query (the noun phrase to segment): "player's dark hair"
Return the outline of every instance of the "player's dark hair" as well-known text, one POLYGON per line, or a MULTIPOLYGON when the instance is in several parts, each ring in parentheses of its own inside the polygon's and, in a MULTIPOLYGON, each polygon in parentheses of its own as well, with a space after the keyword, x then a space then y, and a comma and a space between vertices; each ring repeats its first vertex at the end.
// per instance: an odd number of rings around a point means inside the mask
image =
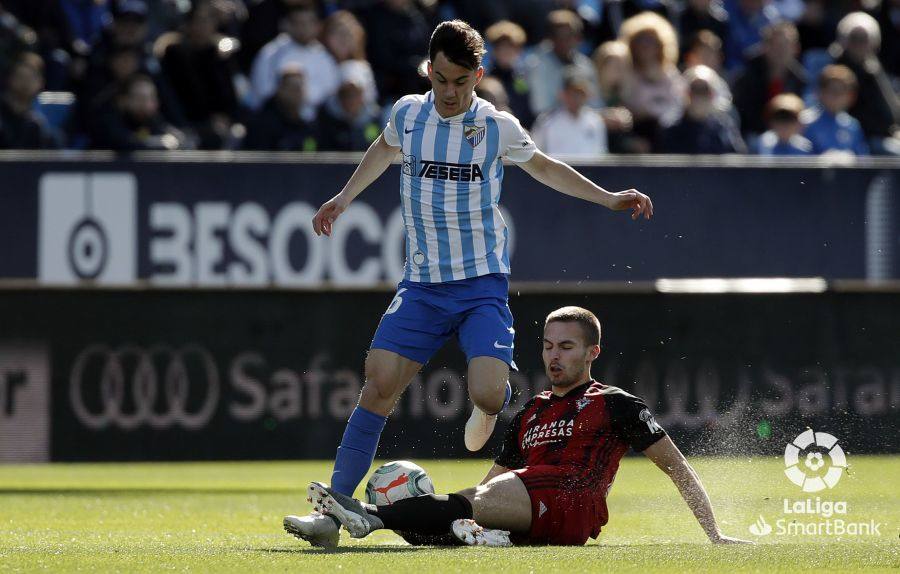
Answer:
POLYGON ((436 27, 431 37, 429 45, 429 58, 433 62, 439 52, 443 52, 445 56, 450 62, 471 70, 476 70, 481 66, 482 58, 486 52, 483 39, 479 33, 467 23, 461 20, 444 21, 436 27))
POLYGON ((575 306, 566 306, 558 309, 550 313, 545 320, 545 326, 552 322, 573 322, 579 324, 582 330, 584 337, 584 341, 587 346, 599 345, 601 337, 601 326, 599 321, 595 315, 589 310, 575 306))

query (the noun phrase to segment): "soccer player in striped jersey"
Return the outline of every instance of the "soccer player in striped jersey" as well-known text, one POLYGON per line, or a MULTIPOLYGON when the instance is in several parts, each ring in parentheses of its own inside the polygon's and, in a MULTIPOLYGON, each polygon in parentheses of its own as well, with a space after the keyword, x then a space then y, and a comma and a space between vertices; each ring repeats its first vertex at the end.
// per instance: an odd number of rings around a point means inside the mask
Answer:
MULTIPOLYGON (((654 210, 649 197, 633 189, 610 194, 565 164, 543 154, 515 118, 474 95, 474 89, 485 73, 480 61, 485 51, 482 37, 464 21, 441 22, 431 36, 427 73, 433 87, 427 94, 404 96, 393 106, 387 126, 367 152, 342 191, 321 206, 312 221, 316 234, 330 235, 340 215, 357 196, 386 170, 398 153, 402 154, 401 203, 407 233, 405 274, 373 337, 365 368, 365 381, 358 405, 349 420, 336 456, 331 484, 336 491, 350 496, 370 468, 386 418, 415 374, 448 339, 455 336, 468 359, 467 384, 474 408, 465 428, 464 444, 472 452, 481 449, 492 433, 498 413, 508 404, 512 393, 507 379, 513 363, 514 336, 513 319, 508 306, 508 231, 498 206, 506 159, 515 162, 537 180, 558 191, 617 211, 630 210, 633 219, 650 218, 654 210)), ((292 523, 293 533, 318 546, 334 546, 338 540, 338 529, 330 518, 311 514, 300 526, 292 523)))
POLYGON ((643 453, 671 479, 711 542, 718 544, 747 543, 722 533, 701 480, 640 398, 591 379, 591 365, 600 353, 600 324, 593 312, 577 307, 565 307, 552 312, 545 320, 543 343, 543 362, 551 387, 529 400, 509 424, 502 451, 480 485, 448 495, 424 495, 401 500, 386 506, 365 505, 322 484, 312 483, 307 492, 318 510, 339 519, 355 538, 363 538, 375 530, 387 528, 434 543, 449 544, 457 540, 470 545, 507 546, 514 544, 583 545, 590 538, 597 538, 609 518, 606 499, 616 475, 620 460, 630 448, 643 453))

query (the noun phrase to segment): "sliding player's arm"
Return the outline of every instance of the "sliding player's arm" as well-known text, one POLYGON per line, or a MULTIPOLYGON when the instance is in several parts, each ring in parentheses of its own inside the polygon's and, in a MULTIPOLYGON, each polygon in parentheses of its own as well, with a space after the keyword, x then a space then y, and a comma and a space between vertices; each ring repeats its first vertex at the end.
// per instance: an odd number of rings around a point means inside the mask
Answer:
POLYGON ((512 469, 517 469, 522 468, 527 465, 519 443, 519 433, 523 416, 532 401, 529 401, 523 408, 516 413, 507 426, 502 443, 502 448, 500 453, 495 460, 493 465, 479 485, 483 485, 494 478, 508 472, 512 469))
POLYGON ((539 182, 561 193, 598 204, 615 211, 632 210, 632 219, 636 220, 642 215, 648 220, 653 214, 653 206, 649 197, 635 189, 631 189, 614 193, 608 191, 596 185, 567 164, 548 156, 539 150, 535 150, 533 155, 529 160, 518 164, 530 175, 539 182))
POLYGON ((697 474, 677 447, 668 436, 664 436, 648 447, 642 452, 670 477, 712 543, 720 544, 751 543, 752 542, 727 536, 722 533, 716 521, 709 497, 702 484, 697 474))
POLYGON ((384 172, 396 156, 400 148, 389 144, 383 133, 368 149, 359 165, 340 193, 322 205, 313 218, 313 227, 316 234, 330 236, 333 223, 352 201, 384 172))

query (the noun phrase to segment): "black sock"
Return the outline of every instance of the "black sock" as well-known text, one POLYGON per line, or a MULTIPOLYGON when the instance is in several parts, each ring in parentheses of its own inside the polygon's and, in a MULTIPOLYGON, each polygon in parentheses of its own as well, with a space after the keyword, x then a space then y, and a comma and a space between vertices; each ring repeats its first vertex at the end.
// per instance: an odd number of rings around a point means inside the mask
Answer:
POLYGON ((471 504, 464 496, 457 494, 443 495, 429 494, 401 500, 389 505, 366 508, 370 514, 377 516, 383 523, 385 528, 413 533, 429 535, 436 535, 448 533, 452 522, 458 519, 473 518, 473 512, 471 504))
POLYGON ((435 535, 429 535, 400 531, 394 531, 398 534, 409 544, 415 546, 465 546, 467 545, 451 533, 447 533, 435 535))

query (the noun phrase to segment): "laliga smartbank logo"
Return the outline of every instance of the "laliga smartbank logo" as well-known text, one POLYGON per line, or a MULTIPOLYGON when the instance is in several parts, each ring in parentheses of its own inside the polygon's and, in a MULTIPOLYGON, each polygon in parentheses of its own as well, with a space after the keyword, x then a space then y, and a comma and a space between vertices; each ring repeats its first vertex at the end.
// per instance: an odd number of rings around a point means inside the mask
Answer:
POLYGON ((801 487, 804 492, 816 492, 835 487, 847 466, 846 457, 835 436, 822 432, 818 432, 808 429, 786 446, 784 454, 785 474, 794 484, 801 487), (822 476, 818 474, 826 466, 824 454, 830 459, 830 464, 822 476), (801 466, 801 455, 803 455, 801 466))
MULTIPOLYGON (((749 528, 750 533, 759 537, 773 534, 787 536, 880 536, 881 523, 870 520, 865 522, 849 520, 850 506, 846 500, 831 500, 816 496, 815 498, 783 499, 782 515, 771 524, 761 514, 749 528)), ((785 476, 805 493, 819 492, 835 488, 848 466, 846 456, 836 437, 830 434, 807 429, 786 446, 784 454, 785 476)))

